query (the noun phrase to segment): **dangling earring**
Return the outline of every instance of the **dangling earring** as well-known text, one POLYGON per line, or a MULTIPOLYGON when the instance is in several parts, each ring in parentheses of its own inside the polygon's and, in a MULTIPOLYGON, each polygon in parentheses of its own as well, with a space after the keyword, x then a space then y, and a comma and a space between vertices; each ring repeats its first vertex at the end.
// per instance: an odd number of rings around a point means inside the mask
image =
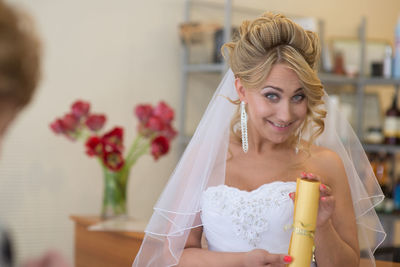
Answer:
POLYGON ((298 139, 297 143, 295 147, 295 154, 298 154, 300 145, 301 135, 301 129, 303 125, 302 124, 299 128, 298 139))
POLYGON ((243 101, 241 101, 241 129, 242 147, 242 148, 245 154, 248 150, 248 142, 247 125, 247 116, 245 108, 245 102, 243 101))

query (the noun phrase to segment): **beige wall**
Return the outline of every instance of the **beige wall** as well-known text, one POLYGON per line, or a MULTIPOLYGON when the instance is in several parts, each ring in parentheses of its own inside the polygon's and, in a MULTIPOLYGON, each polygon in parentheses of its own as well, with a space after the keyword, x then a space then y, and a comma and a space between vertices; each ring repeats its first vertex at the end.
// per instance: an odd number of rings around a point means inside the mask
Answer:
MULTIPOLYGON (((126 141, 132 140, 136 123, 132 114, 134 104, 145 102, 156 102, 162 99, 167 101, 175 108, 179 108, 180 48, 177 26, 183 19, 183 0, 130 1, 79 0, 13 0, 34 15, 43 39, 45 50, 43 82, 35 99, 14 124, 5 141, 0 164, 0 212, 3 221, 12 227, 18 251, 18 260, 36 255, 52 247, 59 249, 72 260, 73 234, 72 222, 67 218, 71 214, 98 214, 100 209, 102 185, 102 174, 97 162, 84 156, 83 144, 74 144, 52 134, 47 126, 55 116, 63 114, 74 100, 81 98, 91 101, 95 111, 108 113, 108 129, 117 124, 126 127, 126 141)), ((368 37, 393 40, 394 25, 400 10, 400 2, 396 0, 369 1, 297 1, 279 0, 267 1, 243 0, 235 1, 235 5, 259 8, 259 13, 235 12, 235 22, 260 13, 262 9, 282 12, 291 15, 315 16, 325 20, 327 36, 356 36, 357 25, 364 14, 368 20, 368 37)), ((150 157, 143 157, 133 169, 129 186, 129 213, 138 218, 147 219, 151 216, 152 208, 177 161, 176 142, 172 153, 155 164, 150 157)), ((204 103, 196 105, 192 104, 190 119, 194 126, 206 104, 208 97, 202 97, 204 90, 211 93, 215 85, 213 80, 210 87, 192 92, 189 101, 202 99, 204 103)), ((205 18, 221 14, 222 10, 204 13, 197 7, 198 17, 205 18)))

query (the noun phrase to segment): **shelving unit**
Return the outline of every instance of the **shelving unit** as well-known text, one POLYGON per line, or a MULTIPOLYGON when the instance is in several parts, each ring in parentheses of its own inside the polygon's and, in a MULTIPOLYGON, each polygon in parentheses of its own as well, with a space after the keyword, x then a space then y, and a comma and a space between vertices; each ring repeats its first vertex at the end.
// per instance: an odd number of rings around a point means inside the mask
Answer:
MULTIPOLYGON (((324 85, 350 85, 355 87, 356 101, 356 114, 357 122, 356 120, 355 130, 360 140, 363 140, 363 109, 364 109, 363 105, 365 93, 365 87, 369 85, 393 85, 397 91, 400 86, 400 79, 373 77, 365 76, 366 43, 366 19, 362 18, 359 29, 360 53, 360 60, 359 64, 360 74, 356 77, 350 77, 338 75, 322 73, 319 76, 324 85)), ((391 153, 400 152, 400 146, 387 145, 381 144, 363 144, 365 150, 369 152, 378 152, 383 151, 391 153)))
MULTIPOLYGON (((183 152, 185 147, 190 140, 191 136, 188 136, 186 132, 187 97, 189 86, 188 81, 188 77, 190 73, 224 73, 227 69, 227 63, 194 64, 189 63, 189 49, 187 45, 183 42, 182 47, 183 52, 181 66, 182 64, 182 72, 180 96, 180 107, 179 109, 181 116, 179 120, 178 130, 179 132, 178 141, 181 151, 183 152)), ((224 9, 224 16, 223 37, 224 43, 231 39, 232 11, 232 0, 225 0, 224 9)), ((192 4, 201 2, 198 0, 185 0, 184 7, 184 22, 190 22, 191 18, 190 13, 191 15, 192 4)), ((203 4, 213 4, 202 1, 203 4)))
MULTIPOLYGON (((356 101, 356 111, 357 121, 355 127, 356 132, 362 142, 363 141, 363 122, 364 110, 363 104, 365 91, 365 87, 371 85, 389 85, 394 86, 396 91, 398 91, 400 86, 400 79, 386 78, 367 77, 364 70, 365 66, 364 61, 366 57, 366 40, 365 36, 366 28, 366 19, 363 17, 359 31, 359 39, 361 43, 360 60, 360 75, 357 77, 347 77, 329 74, 320 74, 319 76, 323 84, 328 85, 350 85, 355 87, 356 101)), ((395 241, 395 235, 398 223, 398 212, 393 213, 377 213, 385 230, 388 234, 388 238, 383 242, 383 248, 388 247, 392 247, 395 241)), ((376 153, 385 152, 394 155, 400 152, 400 145, 372 144, 362 143, 366 152, 378 152, 376 153)), ((394 169, 397 164, 395 155, 392 159, 392 165, 394 169)), ((395 174, 390 176, 392 186, 394 183, 395 174)))

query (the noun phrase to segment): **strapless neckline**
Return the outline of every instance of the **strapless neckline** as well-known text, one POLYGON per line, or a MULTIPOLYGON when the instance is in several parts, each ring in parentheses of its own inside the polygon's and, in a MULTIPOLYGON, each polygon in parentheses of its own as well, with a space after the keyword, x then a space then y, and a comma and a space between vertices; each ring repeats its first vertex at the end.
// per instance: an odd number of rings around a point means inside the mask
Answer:
POLYGON ((274 186, 277 184, 288 184, 286 185, 292 184, 296 184, 296 181, 281 181, 277 180, 279 181, 274 181, 260 185, 260 186, 252 190, 246 190, 224 184, 219 185, 215 186, 208 187, 205 191, 206 191, 210 188, 217 187, 225 187, 226 189, 240 192, 247 193, 254 193, 258 191, 262 190, 266 187, 269 187, 274 186))

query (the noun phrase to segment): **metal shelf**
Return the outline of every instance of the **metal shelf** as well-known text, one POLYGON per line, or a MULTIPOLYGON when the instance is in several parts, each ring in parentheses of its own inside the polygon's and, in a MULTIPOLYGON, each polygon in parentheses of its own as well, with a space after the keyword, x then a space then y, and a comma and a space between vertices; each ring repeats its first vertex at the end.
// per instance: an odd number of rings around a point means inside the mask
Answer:
POLYGON ((335 84, 340 85, 357 84, 358 80, 357 78, 349 77, 341 75, 332 74, 328 73, 320 73, 319 76, 320 79, 323 84, 335 84))
POLYGON ((359 81, 365 85, 392 85, 399 86, 400 84, 400 79, 387 78, 369 77, 367 78, 363 78, 359 81))
POLYGON ((364 150, 367 152, 386 152, 394 154, 395 153, 399 153, 400 151, 400 145, 396 145, 378 144, 368 144, 364 143, 363 146, 364 150))
POLYGON ((185 64, 183 67, 183 71, 188 73, 191 72, 215 72, 219 73, 223 72, 226 67, 224 63, 217 63, 213 64, 211 63, 209 64, 185 64))
POLYGON ((400 84, 400 79, 389 78, 373 77, 348 77, 346 76, 327 73, 320 73, 319 76, 321 80, 321 82, 326 84, 345 85, 349 84, 350 85, 363 85, 361 86, 370 85, 390 85, 399 86, 400 84))

